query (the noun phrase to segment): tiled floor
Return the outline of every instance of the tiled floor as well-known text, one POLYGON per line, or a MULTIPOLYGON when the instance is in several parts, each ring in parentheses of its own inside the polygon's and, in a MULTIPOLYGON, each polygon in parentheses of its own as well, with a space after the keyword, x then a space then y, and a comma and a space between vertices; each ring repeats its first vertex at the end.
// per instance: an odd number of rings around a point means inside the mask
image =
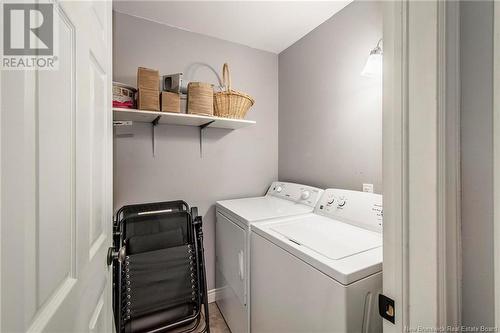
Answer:
MULTIPOLYGON (((217 303, 209 303, 210 326, 210 332, 213 333, 231 333, 231 332, 227 325, 216 304, 217 303)), ((204 328, 204 318, 195 330, 195 332, 203 332, 204 328)), ((169 331, 171 333, 177 333, 186 331, 186 327, 182 327, 169 331)))
POLYGON ((210 303, 209 306, 210 323, 210 327, 211 333, 230 333, 230 331, 216 304, 217 303, 210 303))

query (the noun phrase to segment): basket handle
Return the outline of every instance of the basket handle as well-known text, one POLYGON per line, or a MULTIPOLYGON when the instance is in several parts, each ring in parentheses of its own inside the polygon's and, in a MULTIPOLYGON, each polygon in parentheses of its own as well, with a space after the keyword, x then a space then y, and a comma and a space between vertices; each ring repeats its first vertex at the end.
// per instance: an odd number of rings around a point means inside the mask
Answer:
POLYGON ((230 76, 229 67, 227 63, 224 63, 223 68, 223 84, 226 88, 226 91, 230 91, 231 89, 231 80, 230 76))

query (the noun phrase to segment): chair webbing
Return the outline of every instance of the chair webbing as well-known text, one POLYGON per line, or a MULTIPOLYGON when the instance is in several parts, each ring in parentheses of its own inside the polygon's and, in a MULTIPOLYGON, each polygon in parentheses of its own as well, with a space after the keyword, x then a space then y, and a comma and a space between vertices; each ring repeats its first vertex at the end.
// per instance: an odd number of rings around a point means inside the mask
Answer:
POLYGON ((183 305, 189 305, 195 312, 197 287, 196 270, 193 250, 190 244, 160 250, 135 254, 127 256, 124 265, 125 296, 123 300, 125 304, 125 318, 129 320, 168 309, 183 305))

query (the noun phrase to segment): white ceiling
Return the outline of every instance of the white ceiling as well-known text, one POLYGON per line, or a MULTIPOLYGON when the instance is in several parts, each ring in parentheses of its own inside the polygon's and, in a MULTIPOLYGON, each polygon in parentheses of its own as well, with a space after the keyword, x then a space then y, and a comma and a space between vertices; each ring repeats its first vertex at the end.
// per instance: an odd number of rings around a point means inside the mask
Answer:
POLYGON ((160 23, 190 31, 203 34, 275 53, 279 53, 291 45, 342 9, 353 0, 323 1, 193 1, 120 1, 114 0, 113 5, 114 10, 160 23))

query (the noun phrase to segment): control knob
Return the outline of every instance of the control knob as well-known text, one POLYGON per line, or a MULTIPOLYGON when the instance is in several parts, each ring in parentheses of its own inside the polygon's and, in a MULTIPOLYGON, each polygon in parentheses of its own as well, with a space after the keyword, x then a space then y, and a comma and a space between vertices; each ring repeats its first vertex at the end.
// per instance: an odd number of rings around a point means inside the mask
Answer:
POLYGON ((276 190, 279 194, 282 190, 282 187, 280 186, 279 185, 276 189, 276 190))
POLYGON ((343 198, 342 198, 340 199, 339 200, 337 206, 340 207, 341 207, 345 206, 346 202, 347 201, 343 198))
POLYGON ((302 191, 301 195, 300 199, 301 197, 301 200, 307 200, 310 196, 310 191, 306 190, 302 191))

